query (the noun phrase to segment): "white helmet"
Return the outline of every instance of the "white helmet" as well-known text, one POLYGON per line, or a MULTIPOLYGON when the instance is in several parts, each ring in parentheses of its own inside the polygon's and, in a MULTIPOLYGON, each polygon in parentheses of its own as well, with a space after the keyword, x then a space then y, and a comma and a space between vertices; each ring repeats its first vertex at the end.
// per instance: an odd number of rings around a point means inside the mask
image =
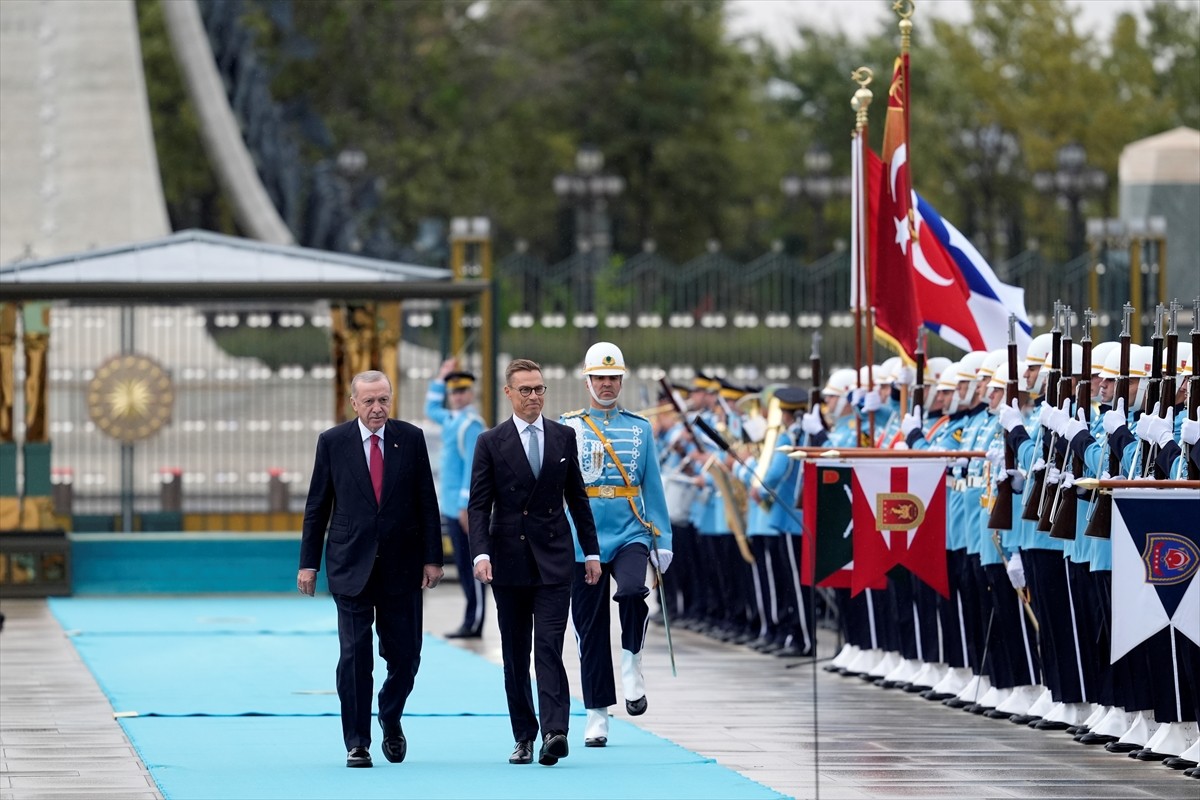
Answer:
POLYGON ((626 371, 624 358, 620 349, 614 344, 607 342, 597 342, 590 347, 585 355, 583 371, 585 375, 623 375, 626 371))
POLYGON ((931 385, 937 383, 948 367, 952 364, 951 360, 945 357, 938 356, 927 360, 925 372, 925 383, 931 385))
POLYGON ((1190 376, 1194 374, 1193 348, 1191 344, 1181 341, 1178 343, 1177 358, 1177 376, 1181 379, 1186 376, 1190 376))
POLYGON ((1099 374, 1109 354, 1114 350, 1119 351, 1120 343, 1115 341, 1105 341, 1093 346, 1092 351, 1092 375, 1099 374))
POLYGON ((977 374, 978 380, 990 380, 1000 365, 1007 363, 1007 348, 990 351, 978 368, 977 374))
POLYGON ((979 368, 988 354, 986 351, 971 351, 963 356, 958 363, 959 367, 957 377, 958 381, 972 381, 976 380, 979 368))
POLYGON ((1053 342, 1052 334, 1047 332, 1040 334, 1032 339, 1027 349, 1025 359, 1030 367, 1039 367, 1045 365, 1050 359, 1050 353, 1053 342))
POLYGON ((958 362, 951 362, 943 368, 936 380, 935 391, 951 391, 956 390, 959 366, 958 362))
POLYGON ((858 382, 858 371, 851 368, 843 368, 832 371, 821 394, 827 397, 837 399, 831 412, 833 416, 840 416, 845 409, 850 391, 858 382))
MULTIPOLYGON (((988 389, 1006 389, 1008 380, 1008 363, 1002 363, 994 372, 988 384, 988 389)), ((1024 375, 1028 365, 1022 362, 1018 362, 1018 372, 1017 377, 1018 391, 1027 391, 1028 389, 1025 384, 1024 375)))
POLYGON ((900 370, 905 364, 899 356, 893 356, 884 360, 880 366, 876 368, 875 373, 876 379, 881 383, 893 383, 897 378, 900 370))

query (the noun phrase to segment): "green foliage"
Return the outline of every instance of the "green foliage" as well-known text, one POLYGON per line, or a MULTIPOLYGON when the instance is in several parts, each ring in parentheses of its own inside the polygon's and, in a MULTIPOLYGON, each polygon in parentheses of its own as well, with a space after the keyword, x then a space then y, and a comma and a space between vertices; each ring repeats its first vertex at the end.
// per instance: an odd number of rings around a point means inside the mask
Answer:
POLYGON ((219 347, 231 356, 256 358, 273 371, 285 366, 300 366, 308 368, 329 363, 332 345, 328 333, 321 329, 306 325, 298 328, 252 328, 245 326, 230 328, 209 328, 210 333, 219 347))
MULTIPOLYGON (((816 142, 833 154, 833 176, 849 173, 848 136, 853 127, 851 69, 865 64, 874 70, 871 140, 878 147, 891 68, 900 43, 894 16, 855 36, 800 28, 798 48, 785 54, 758 40, 731 41, 725 33, 728 10, 723 0, 504 0, 412 0, 291 3, 293 32, 277 31, 255 0, 247 18, 276 73, 273 92, 280 103, 302 100, 321 116, 332 134, 332 152, 307 152, 304 158, 326 158, 347 147, 368 155, 367 172, 385 179, 385 211, 399 223, 398 237, 411 239, 421 218, 484 214, 494 220, 498 253, 510 252, 517 238, 550 262, 564 256, 563 205, 551 189, 554 175, 571 170, 578 146, 594 144, 606 155, 605 170, 626 179, 625 192, 612 203, 617 252, 634 253, 649 238, 670 262, 687 263, 716 238, 725 252, 744 262, 766 251, 774 240, 808 243, 818 234, 811 206, 787 203, 778 186, 781 176, 803 172, 803 153, 816 142)), ((1032 191, 1031 173, 1054 168, 1056 149, 1070 141, 1085 145, 1089 163, 1109 173, 1109 190, 1089 201, 1085 215, 1113 213, 1118 155, 1129 142, 1182 124, 1200 127, 1200 10, 1194 2, 1161 2, 1145 8, 1145 20, 1123 17, 1107 42, 1083 34, 1066 0, 978 0, 968 22, 947 22, 919 9, 913 20, 911 158, 915 186, 996 260, 1016 254, 1033 238, 1052 245, 1063 239, 1065 218, 1053 199, 1032 191), (991 129, 1015 137, 1017 154, 1005 165, 966 142, 960 132, 991 129)), ((173 221, 231 230, 164 37, 158 2, 137 0, 159 160, 173 221)), ((849 200, 834 197, 824 210, 825 240, 847 237, 849 200)), ((606 290, 602 300, 618 304, 623 298, 606 290)))

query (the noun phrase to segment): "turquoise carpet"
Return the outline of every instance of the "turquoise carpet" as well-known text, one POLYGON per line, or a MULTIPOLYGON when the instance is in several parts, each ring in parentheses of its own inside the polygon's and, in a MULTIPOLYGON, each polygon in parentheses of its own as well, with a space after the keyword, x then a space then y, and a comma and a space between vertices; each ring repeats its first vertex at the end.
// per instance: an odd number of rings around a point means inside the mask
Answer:
POLYGON ((427 635, 420 670, 403 722, 410 749, 405 764, 393 765, 383 759, 376 740, 374 770, 345 769, 333 676, 337 657, 336 614, 329 599, 222 597, 218 598, 52 599, 50 607, 117 712, 134 715, 119 720, 167 800, 226 798, 524 798, 724 798, 736 800, 783 796, 709 760, 622 720, 612 719, 609 748, 587 749, 582 744, 583 711, 577 700, 573 705, 571 756, 552 768, 506 764, 512 746, 500 668, 474 654, 427 635))

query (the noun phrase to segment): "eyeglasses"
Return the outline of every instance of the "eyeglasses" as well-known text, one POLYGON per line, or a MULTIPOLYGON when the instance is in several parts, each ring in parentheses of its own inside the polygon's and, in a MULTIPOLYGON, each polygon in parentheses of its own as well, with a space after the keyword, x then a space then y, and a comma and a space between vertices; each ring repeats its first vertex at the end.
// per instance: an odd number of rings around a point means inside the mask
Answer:
POLYGON ((532 386, 512 387, 510 388, 515 388, 523 397, 529 397, 531 393, 535 394, 538 396, 543 396, 548 388, 544 385, 532 386))

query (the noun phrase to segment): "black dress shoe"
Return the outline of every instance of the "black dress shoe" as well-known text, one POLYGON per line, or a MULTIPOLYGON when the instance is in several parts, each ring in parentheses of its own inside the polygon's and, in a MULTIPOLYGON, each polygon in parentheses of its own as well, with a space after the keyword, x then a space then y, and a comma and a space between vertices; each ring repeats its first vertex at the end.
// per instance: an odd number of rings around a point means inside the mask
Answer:
POLYGON ((367 747, 352 747, 347 753, 346 766, 353 768, 368 768, 372 766, 372 759, 367 747))
POLYGON ((1087 745, 1107 744, 1118 741, 1118 737, 1089 731, 1089 732, 1077 736, 1075 740, 1082 744, 1087 745))
POLYGON ((386 759, 393 763, 400 763, 404 761, 407 750, 407 742, 399 722, 391 724, 380 723, 383 730, 382 749, 386 759))
POLYGON ((459 629, 445 634, 445 639, 476 639, 481 638, 482 634, 481 629, 475 630, 465 627, 460 627, 459 629))
POLYGON ((814 652, 812 648, 806 649, 793 644, 784 647, 774 652, 774 656, 785 658, 809 658, 814 656, 814 652))
POLYGON ((569 749, 565 733, 559 732, 551 732, 544 736, 538 759, 539 763, 544 766, 553 766, 562 758, 568 757, 569 749))
POLYGON ((1145 761, 1161 762, 1170 757, 1170 754, 1165 754, 1156 752, 1148 748, 1144 748, 1134 752, 1129 753, 1129 756, 1138 760, 1145 761))
POLYGON ((1018 715, 1014 715, 1010 717, 1010 722, 1019 725, 1023 725, 1027 726, 1033 723, 1039 722, 1042 718, 1038 716, 1029 714, 1022 714, 1018 715))
POLYGON ((1042 720, 1030 726, 1038 730, 1043 730, 1060 731, 1065 730, 1070 726, 1066 723, 1061 721, 1042 719, 1042 720))
POLYGON ((1120 742, 1119 740, 1107 744, 1105 748, 1107 751, 1115 753, 1127 753, 1143 749, 1142 745, 1120 742))
POLYGON ((995 708, 984 712, 983 716, 992 719, 1010 719, 1013 713, 1006 711, 1001 711, 995 708))
POLYGON ((1186 770, 1194 768, 1198 765, 1197 762, 1177 756, 1173 756, 1164 760, 1163 764, 1171 769, 1182 770, 1186 770))
POLYGON ((636 700, 625 700, 626 711, 632 716, 639 716, 645 713, 648 707, 647 698, 644 696, 636 700))
POLYGON ((520 740, 515 743, 515 747, 509 759, 509 764, 531 764, 533 759, 532 752, 533 744, 533 740, 520 740))

